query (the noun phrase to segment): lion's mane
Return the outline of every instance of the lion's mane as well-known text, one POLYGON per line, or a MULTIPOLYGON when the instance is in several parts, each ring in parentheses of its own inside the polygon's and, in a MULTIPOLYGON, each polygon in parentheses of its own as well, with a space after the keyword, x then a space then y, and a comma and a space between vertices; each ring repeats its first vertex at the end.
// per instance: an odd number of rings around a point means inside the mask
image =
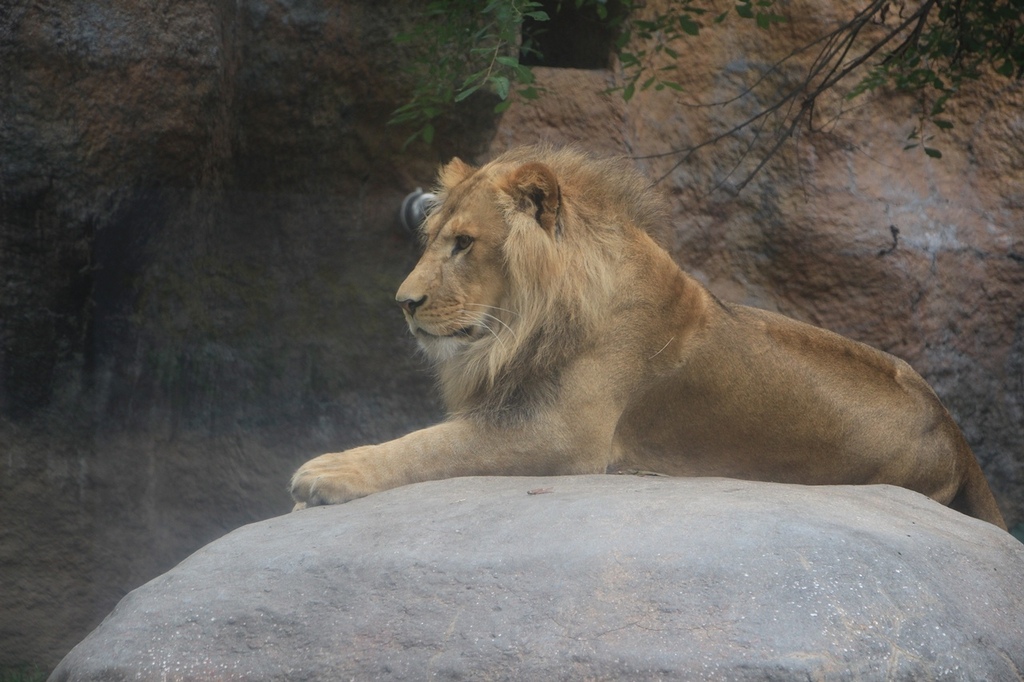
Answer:
MULTIPOLYGON (((667 208, 648 183, 626 160, 594 157, 578 149, 528 145, 503 153, 488 165, 498 172, 473 186, 473 192, 489 192, 504 217, 509 232, 501 250, 509 292, 496 334, 467 348, 465 352, 440 361, 436 368, 444 401, 451 413, 507 420, 527 417, 532 409, 556 398, 561 368, 586 348, 589 336, 610 313, 608 305, 617 285, 618 262, 626 251, 625 244, 658 233, 666 221, 667 208), (517 208, 513 169, 532 163, 543 163, 557 175, 558 208, 553 239, 517 208)), ((442 205, 468 177, 459 177, 454 184, 442 174, 437 203, 442 205)), ((503 230, 505 226, 489 224, 488 229, 503 230)))

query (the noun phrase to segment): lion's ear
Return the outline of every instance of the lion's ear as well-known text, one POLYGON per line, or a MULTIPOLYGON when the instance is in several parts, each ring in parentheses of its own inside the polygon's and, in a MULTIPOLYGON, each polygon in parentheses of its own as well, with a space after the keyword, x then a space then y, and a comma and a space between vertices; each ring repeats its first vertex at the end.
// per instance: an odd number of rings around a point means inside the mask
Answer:
POLYGON ((548 166, 541 163, 531 162, 518 167, 506 180, 504 184, 505 191, 515 200, 517 208, 521 211, 531 211, 536 222, 551 235, 555 233, 560 202, 560 190, 556 176, 548 166))
POLYGON ((476 168, 464 162, 459 157, 454 157, 449 163, 442 166, 439 172, 439 181, 444 188, 449 190, 453 188, 474 172, 476 168))

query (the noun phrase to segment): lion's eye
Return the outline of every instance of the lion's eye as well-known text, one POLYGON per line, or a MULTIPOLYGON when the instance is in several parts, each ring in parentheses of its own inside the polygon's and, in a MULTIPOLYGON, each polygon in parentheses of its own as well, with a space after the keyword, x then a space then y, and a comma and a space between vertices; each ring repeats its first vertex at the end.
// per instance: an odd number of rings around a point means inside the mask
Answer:
POLYGON ((452 250, 453 255, 456 253, 467 250, 471 246, 474 241, 472 237, 465 235, 459 235, 455 237, 453 251, 452 250))

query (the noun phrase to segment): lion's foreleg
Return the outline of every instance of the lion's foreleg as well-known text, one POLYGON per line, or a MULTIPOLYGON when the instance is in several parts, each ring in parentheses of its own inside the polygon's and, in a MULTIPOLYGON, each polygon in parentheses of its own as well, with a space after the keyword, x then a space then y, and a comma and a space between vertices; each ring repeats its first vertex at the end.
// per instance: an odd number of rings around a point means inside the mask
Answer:
POLYGON ((338 453, 329 453, 308 461, 298 469, 291 480, 291 492, 298 509, 310 506, 341 503, 376 492, 416 482, 472 475, 549 475, 577 472, 581 464, 566 449, 559 436, 546 433, 534 426, 529 429, 499 429, 470 421, 457 419, 408 434, 401 438, 378 445, 365 446, 338 453))

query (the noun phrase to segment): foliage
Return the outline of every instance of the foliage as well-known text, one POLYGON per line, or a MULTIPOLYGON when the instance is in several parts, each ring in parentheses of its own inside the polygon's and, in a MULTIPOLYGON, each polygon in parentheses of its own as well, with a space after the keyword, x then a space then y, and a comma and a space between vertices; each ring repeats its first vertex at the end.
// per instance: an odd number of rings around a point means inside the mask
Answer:
POLYGON ((412 74, 417 84, 409 102, 395 111, 388 123, 412 125, 416 130, 406 144, 420 138, 429 145, 434 137, 434 121, 481 89, 489 89, 500 101, 494 112, 504 111, 511 103, 509 96, 514 91, 523 98, 535 100, 540 94, 535 85, 532 71, 519 63, 518 50, 520 31, 525 16, 542 22, 548 19, 539 2, 532 0, 490 0, 481 9, 481 0, 433 0, 426 5, 413 30, 397 35, 396 43, 416 45, 421 56, 412 65, 412 74))
MULTIPOLYGON (((713 16, 713 24, 722 24, 731 14, 730 10, 720 11, 690 0, 677 0, 669 5, 668 11, 648 19, 634 19, 624 22, 615 48, 624 77, 624 84, 612 90, 620 92, 625 100, 630 100, 636 92, 653 88, 660 91, 666 88, 681 91, 683 86, 667 78, 679 66, 673 62, 657 68, 655 64, 664 62, 663 56, 679 61, 683 42, 688 37, 698 36, 703 26, 701 18, 713 16)), ((785 22, 786 18, 774 11, 775 0, 747 0, 732 7, 738 17, 755 21, 759 28, 766 29, 775 24, 785 22)))
MULTIPOLYGON (((1012 78, 1024 77, 1024 3, 1020 0, 925 0, 885 39, 896 43, 882 59, 872 66, 848 96, 852 97, 882 87, 919 94, 922 102, 920 120, 910 135, 906 149, 914 148, 928 139, 924 135, 925 126, 929 124, 940 130, 949 130, 954 124, 943 117, 947 104, 965 82, 978 79, 987 70, 1012 78)), ((874 14, 884 20, 889 4, 877 1, 869 7, 874 14)), ((941 151, 924 145, 923 150, 930 156, 940 159, 941 151)))
MULTIPOLYGON (((1012 78, 1024 77, 1024 0, 868 0, 851 18, 808 45, 801 45, 767 71, 779 72, 784 63, 813 54, 802 76, 777 92, 774 102, 721 135, 690 148, 667 150, 662 156, 681 155, 680 164, 697 149, 753 126, 759 135, 769 117, 776 121, 775 142, 769 146, 755 174, 801 124, 813 125, 814 106, 821 95, 848 80, 846 99, 884 88, 915 95, 921 103, 919 120, 906 143, 908 149, 920 146, 930 157, 941 157, 941 151, 928 144, 932 131, 949 130, 954 124, 944 116, 947 105, 965 83, 989 71, 1012 78)), ((520 55, 536 48, 520 39, 523 20, 548 21, 544 3, 533 0, 432 0, 413 32, 400 35, 399 41, 420 44, 426 57, 416 62, 418 85, 409 103, 397 110, 391 122, 418 126, 411 138, 431 142, 434 120, 476 92, 486 89, 498 97, 497 113, 510 106, 512 92, 531 100, 541 95, 529 67, 520 64, 520 55)), ((728 20, 749 20, 765 31, 785 21, 801 21, 780 12, 781 0, 670 0, 659 13, 644 12, 626 0, 616 5, 623 11, 611 12, 610 0, 562 0, 553 6, 591 7, 619 33, 613 47, 620 70, 622 84, 612 90, 628 101, 643 90, 683 90, 673 76, 689 39, 728 20)))

